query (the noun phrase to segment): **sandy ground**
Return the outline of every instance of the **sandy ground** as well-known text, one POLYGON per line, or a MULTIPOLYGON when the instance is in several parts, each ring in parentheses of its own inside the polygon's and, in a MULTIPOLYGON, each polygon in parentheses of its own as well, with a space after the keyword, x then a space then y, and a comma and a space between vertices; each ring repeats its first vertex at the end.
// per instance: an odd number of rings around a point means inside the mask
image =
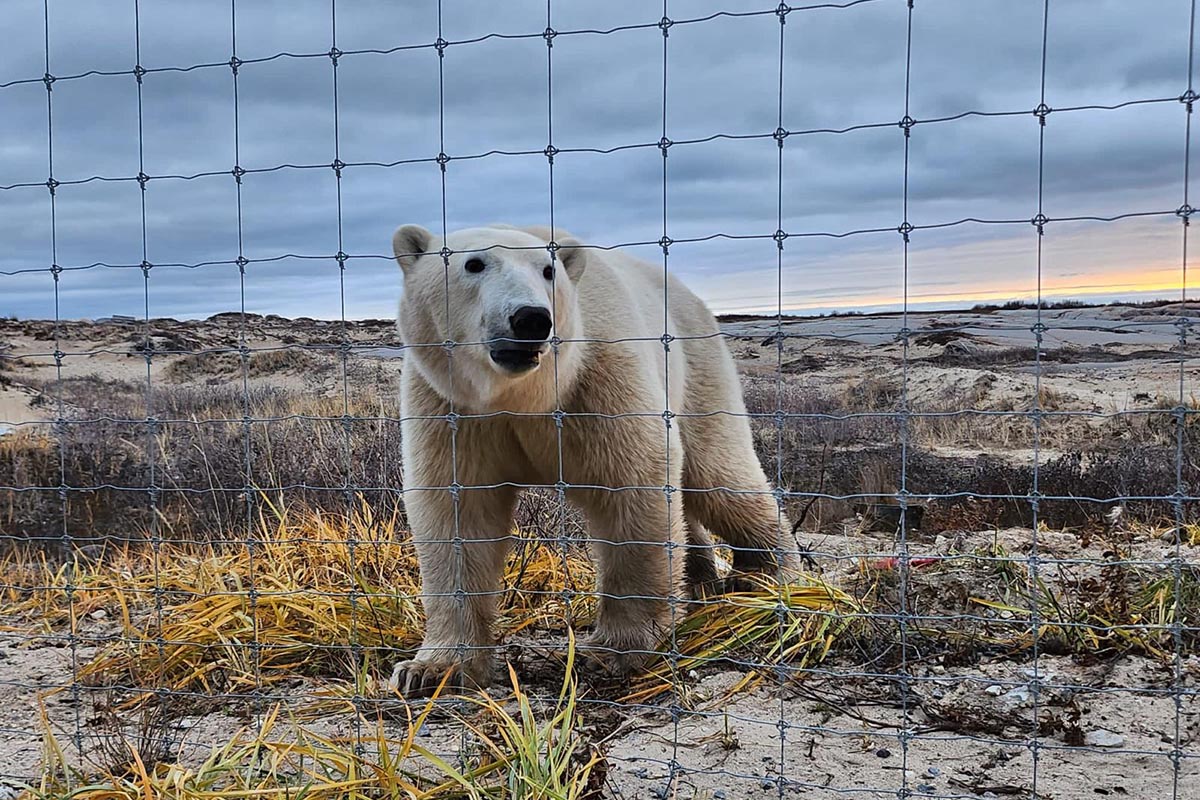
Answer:
MULTIPOLYGON (((767 319, 726 322, 721 327, 742 369, 749 375, 770 375, 780 367, 802 389, 809 380, 824 384, 862 379, 864 357, 883 360, 899 372, 905 351, 897 335, 906 325, 910 331, 908 355, 908 394, 912 409, 921 411, 976 377, 997 352, 1036 346, 1035 326, 1043 325, 1043 364, 1001 369, 994 395, 1027 395, 1039 370, 1045 386, 1071 399, 1071 407, 1104 413, 1148 407, 1163 398, 1178 400, 1182 379, 1184 398, 1200 396, 1200 333, 1189 329, 1184 344, 1180 345, 1180 314, 1200 322, 1196 309, 1113 307, 1041 311, 939 312, 861 316, 786 319, 782 326, 767 319), (778 330, 786 335, 781 349, 774 341, 778 330), (981 362, 956 367, 960 360, 981 362)), ((0 380, 0 426, 9 429, 55 418, 56 407, 49 397, 39 405, 34 384, 50 391, 58 373, 54 358, 55 346, 62 352, 61 375, 65 378, 93 375, 108 379, 146 381, 148 365, 141 351, 148 332, 143 322, 98 325, 66 321, 56 330, 52 323, 0 319, 0 356, 21 361, 9 370, 10 381, 0 380)), ((149 364, 150 382, 181 382, 171 363, 197 352, 235 352, 242 339, 253 351, 266 351, 300 344, 332 360, 339 358, 335 349, 348 339, 352 359, 386 363, 398 357, 396 334, 388 321, 359 322, 343 330, 339 323, 252 316, 244 325, 238 315, 227 314, 200 321, 152 320, 148 329, 156 351, 149 364)), ((298 378, 283 372, 251 380, 279 383, 298 378)), ((192 382, 202 383, 215 378, 198 370, 192 382)), ((219 374, 215 379, 234 380, 237 375, 219 374)), ((326 390, 334 394, 340 387, 332 381, 326 390)))
MULTIPOLYGON (((788 796, 883 798, 910 795, 973 798, 1013 796, 1071 800, 1101 796, 1200 798, 1200 657, 1182 652, 1178 663, 1134 656, 1092 661, 1055 655, 1003 658, 961 666, 913 651, 905 684, 833 660, 795 684, 766 686, 725 698, 737 675, 717 666, 690 679, 675 718, 666 707, 620 714, 601 695, 585 694, 585 710, 607 720, 593 734, 604 741, 608 797, 698 800, 788 796)), ((1020 408, 1032 398, 1038 376, 1063 408, 1103 415, 1175 404, 1181 392, 1193 405, 1200 396, 1200 354, 1194 330, 1180 347, 1179 309, 1110 308, 911 314, 907 367, 897 333, 906 323, 899 315, 786 320, 782 346, 773 338, 781 326, 770 320, 730 321, 722 326, 741 369, 751 379, 784 372, 796 392, 856 385, 868 378, 907 376, 906 389, 913 410, 936 409, 970 395, 986 408, 1004 402, 1020 408), (1033 348, 1038 322, 1045 326, 1041 367, 1003 355, 1014 348, 1033 348)), ((0 787, 36 777, 42 752, 42 703, 52 730, 69 746, 77 730, 84 750, 94 749, 106 696, 78 686, 72 672, 118 632, 111 619, 82 619, 74 648, 60 635, 35 634, 0 610, 0 787)), ((36 430, 58 414, 52 399, 56 347, 63 352, 62 375, 146 381, 144 325, 65 323, 56 333, 49 323, 0 320, 0 352, 11 364, 0 372, 0 437, 14 430, 36 430)), ((202 386, 241 379, 227 371, 173 371, 172 364, 193 354, 247 346, 257 351, 299 343, 320 350, 350 338, 352 358, 396 368, 396 335, 386 322, 359 324, 345 332, 333 323, 225 316, 196 322, 155 321, 149 381, 202 386)), ((889 536, 868 534, 850 520, 803 539, 827 580, 853 582, 861 555, 888 556, 897 545, 889 536)), ((192 764, 249 723, 243 698, 173 722, 181 759, 192 764)), ((942 557, 976 552, 991 537, 1019 557, 1029 553, 1030 531, 1017 529, 913 540, 913 555, 942 557)), ((1092 561, 1073 575, 1096 580, 1104 544, 1082 548, 1074 533, 1041 532, 1043 556, 1092 561)), ((968 566, 943 568, 923 588, 946 603, 974 589, 979 576, 968 566)), ((312 376, 285 370, 251 379, 337 394, 338 380, 312 386, 312 376)), ((454 727, 430 722, 422 743, 454 757, 461 737, 454 727)), ((326 714, 305 724, 322 735, 352 735, 358 726, 348 714, 326 714)), ((1159 563, 1174 554, 1174 543, 1146 537, 1135 543, 1130 558, 1159 563)), ((297 682, 282 700, 295 711, 311 705, 317 685, 297 682)), ((1034 457, 1028 441, 990 452, 1026 462, 1034 457)), ((940 444, 947 455, 978 453, 968 442, 940 444)), ((1200 565, 1200 548, 1184 547, 1185 564, 1200 565)), ((388 731, 402 736, 403 723, 392 720, 388 731)))
MULTIPOLYGON (((630 715, 605 742, 608 796, 619 798, 736 798, 778 795, 826 797, 893 797, 905 785, 912 793, 973 798, 1011 795, 1076 800, 1098 796, 1191 798, 1200 775, 1200 661, 1193 655, 1184 664, 1185 692, 1176 711, 1170 667, 1135 658, 1088 669, 1062 657, 1044 656, 1038 664, 1042 681, 1036 709, 1030 687, 1033 666, 999 661, 970 668, 918 667, 906 689, 854 701, 855 688, 866 689, 871 684, 838 669, 816 672, 796 688, 763 687, 719 700, 739 674, 714 671, 689 687, 690 710, 680 711, 677 721, 662 710, 630 715), (1077 717, 1082 743, 1051 732, 1032 738, 1034 716, 1044 722, 1077 717), (977 720, 978 726, 948 726, 928 710, 977 720), (1177 772, 1170 756, 1178 721, 1181 756, 1177 772)), ((0 786, 35 778, 42 751, 38 691, 61 686, 64 690, 42 700, 56 735, 72 757, 77 713, 84 750, 94 752, 100 735, 92 691, 83 688, 78 705, 71 700, 71 650, 66 647, 40 647, 8 637, 0 647, 0 786)), ((182 762, 194 765, 241 730, 255 728, 246 700, 225 710, 175 720, 173 735, 182 762)), ((454 762, 458 752, 458 730, 432 721, 421 731, 421 742, 454 762)), ((354 737, 353 717, 327 713, 303 725, 317 735, 354 737)), ((296 686, 289 707, 302 712, 310 686, 296 686)), ((403 737, 405 724, 392 720, 385 725, 392 736, 403 737)), ((76 649, 74 658, 86 659, 90 646, 76 649)))
MULTIPOLYGON (((838 657, 783 683, 772 680, 730 696, 727 691, 742 675, 716 664, 688 677, 676 695, 639 709, 618 709, 611 693, 585 685, 581 696, 586 732, 605 752, 606 798, 733 798, 773 796, 892 797, 905 786, 912 794, 972 798, 1011 796, 1080 800, 1100 796, 1191 798, 1200 775, 1200 656, 1188 651, 1158 659, 1127 655, 1113 660, 1044 654, 1035 661, 1025 652, 959 665, 914 643, 909 649, 908 680, 838 657)), ((74 760, 76 739, 89 755, 115 730, 101 719, 115 695, 79 684, 71 675, 100 647, 120 637, 113 613, 81 618, 74 649, 61 633, 40 637, 17 619, 0 640, 0 775, 11 783, 35 777, 42 752, 42 707, 53 732, 74 760)), ((181 710, 170 727, 180 761, 193 766, 240 731, 253 730, 257 716, 275 701, 317 735, 352 739, 375 724, 334 709, 306 715, 320 699, 320 684, 300 681, 256 705, 248 696, 225 698, 206 711, 181 710)), ((972 557, 989 544, 998 545, 1024 567, 1033 537, 1026 529, 912 540, 913 556, 947 559, 940 566, 912 568, 913 613, 949 615, 975 612, 961 602, 970 594, 984 592, 987 565, 972 557)), ((892 553, 894 540, 847 524, 844 530, 808 542, 824 579, 851 588, 862 575, 856 556, 892 553)), ((1095 541, 1083 547, 1072 533, 1041 532, 1042 570, 1056 587, 1101 576, 1105 544, 1095 541)), ((461 728, 433 719, 420 732, 420 742, 455 763, 460 756, 461 728)), ((520 656, 516 669, 536 694, 554 695, 545 670, 521 638, 506 643, 520 656)), ((1151 563, 1174 554, 1173 543, 1139 535, 1130 543, 1129 559, 1151 563)), ((390 736, 402 738, 408 731, 394 705, 384 726, 390 736)), ((1200 548, 1182 548, 1187 567, 1200 568, 1200 548)), ((295 736, 285 725, 277 730, 281 739, 295 736)))

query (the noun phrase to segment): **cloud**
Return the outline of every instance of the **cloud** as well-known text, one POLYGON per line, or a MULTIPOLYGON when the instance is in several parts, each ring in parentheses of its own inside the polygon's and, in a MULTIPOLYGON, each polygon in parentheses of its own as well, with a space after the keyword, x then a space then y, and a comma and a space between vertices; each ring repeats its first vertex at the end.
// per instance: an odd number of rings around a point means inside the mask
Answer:
MULTIPOLYGON (((442 174, 434 158, 446 153, 444 217, 449 228, 499 221, 547 223, 553 199, 555 223, 599 245, 655 241, 663 234, 663 55, 660 9, 630 0, 600 4, 552 3, 553 48, 546 49, 546 3, 443 0, 441 36, 450 43, 439 60, 435 4, 379 1, 338 5, 335 117, 334 21, 327 0, 239 4, 236 15, 199 0, 143 4, 138 19, 143 77, 139 128, 134 7, 65 2, 49 4, 49 71, 59 77, 109 71, 53 83, 54 237, 50 226, 48 121, 41 2, 23 0, 5 8, 11 36, 0 65, 0 186, 0 232, 0 314, 54 315, 53 262, 68 268, 58 282, 59 313, 67 317, 142 312, 148 288, 151 315, 204 316, 245 303, 253 311, 317 315, 379 316, 393 310, 400 279, 387 255, 390 232, 403 221, 443 226, 442 174), (235 22, 239 67, 235 116, 232 56, 235 22), (543 151, 551 138, 559 152, 552 172, 543 151), (240 215, 233 167, 243 167, 240 215), (138 169, 148 174, 143 215, 138 169), (242 276, 234 263, 239 254, 250 260, 242 276), (151 279, 142 276, 143 238, 151 279), (334 159, 350 164, 336 180, 334 159), (343 272, 333 255, 351 254, 343 272)), ((1137 276, 1155 269, 1154 288, 1170 282, 1182 235, 1171 211, 1182 203, 1184 142, 1190 6, 1181 0, 1147 9, 1117 0, 1058 0, 1050 6, 1045 101, 1051 110, 1043 130, 1031 110, 1041 101, 1042 3, 1005 0, 922 0, 912 12, 911 69, 905 4, 875 0, 847 8, 795 9, 781 28, 772 3, 753 6, 706 1, 670 4, 675 23, 666 39, 667 233, 675 239, 791 233, 781 259, 769 238, 679 243, 667 261, 718 309, 774 309, 781 263, 786 307, 851 308, 896 301, 904 283, 898 226, 905 221, 905 106, 917 121, 908 140, 907 220, 911 223, 910 296, 970 299, 1028 290, 1042 153, 1041 208, 1052 219, 1161 211, 1160 217, 1046 227, 1055 291, 1084 293, 1137 285, 1137 276), (968 218, 1011 222, 923 229, 968 218), (771 134, 780 123, 789 134, 781 152, 771 134), (886 232, 823 237, 867 229, 886 232)), ((656 246, 637 251, 660 260, 656 246)))

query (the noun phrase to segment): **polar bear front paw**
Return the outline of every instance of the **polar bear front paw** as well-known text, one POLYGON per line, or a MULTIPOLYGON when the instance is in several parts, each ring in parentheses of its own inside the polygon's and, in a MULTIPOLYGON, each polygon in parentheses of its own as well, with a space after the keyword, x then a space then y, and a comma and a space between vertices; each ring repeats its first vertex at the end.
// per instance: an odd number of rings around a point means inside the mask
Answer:
POLYGON ((406 698, 418 698, 432 696, 444 682, 443 693, 454 693, 465 689, 483 687, 489 683, 490 671, 488 664, 475 661, 463 663, 449 658, 440 657, 423 659, 419 656, 414 659, 397 663, 388 682, 388 688, 406 698))

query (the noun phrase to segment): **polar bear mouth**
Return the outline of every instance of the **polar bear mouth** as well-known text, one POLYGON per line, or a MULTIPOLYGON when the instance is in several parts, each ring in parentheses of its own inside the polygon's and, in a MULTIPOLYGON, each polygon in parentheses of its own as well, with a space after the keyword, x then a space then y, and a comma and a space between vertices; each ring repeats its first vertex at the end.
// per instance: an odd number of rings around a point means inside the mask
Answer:
POLYGON ((518 373, 531 370, 539 365, 542 351, 541 343, 531 347, 521 347, 499 348, 490 350, 490 358, 496 365, 509 372, 518 373))

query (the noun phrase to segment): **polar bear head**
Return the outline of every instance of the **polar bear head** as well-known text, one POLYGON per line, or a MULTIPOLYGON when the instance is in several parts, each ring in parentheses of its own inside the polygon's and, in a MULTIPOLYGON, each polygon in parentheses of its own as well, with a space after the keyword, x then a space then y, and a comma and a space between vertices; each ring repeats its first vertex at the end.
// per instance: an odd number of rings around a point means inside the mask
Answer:
POLYGON ((581 337, 576 288, 585 268, 585 252, 574 239, 560 238, 553 258, 547 239, 516 228, 496 227, 467 229, 448 234, 444 242, 419 225, 403 225, 393 235, 393 251, 403 273, 404 290, 400 308, 399 329, 409 357, 439 394, 468 406, 493 409, 503 398, 515 395, 518 386, 545 382, 545 363, 549 361, 553 343, 558 343, 558 363, 570 352, 570 340, 581 337))

